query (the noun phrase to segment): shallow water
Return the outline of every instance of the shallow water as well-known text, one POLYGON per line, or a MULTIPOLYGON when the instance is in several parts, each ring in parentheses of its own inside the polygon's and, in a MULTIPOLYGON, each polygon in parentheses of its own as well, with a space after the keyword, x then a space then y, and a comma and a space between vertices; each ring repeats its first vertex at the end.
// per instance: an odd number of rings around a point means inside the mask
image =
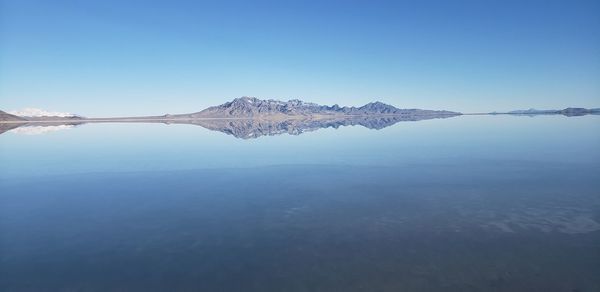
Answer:
POLYGON ((377 130, 356 126, 322 129, 295 135, 262 136, 256 139, 242 139, 193 125, 136 124, 89 124, 71 127, 9 131, 0 136, 0 291, 600 291, 600 116, 567 117, 561 116, 463 116, 450 118, 399 123, 377 130))

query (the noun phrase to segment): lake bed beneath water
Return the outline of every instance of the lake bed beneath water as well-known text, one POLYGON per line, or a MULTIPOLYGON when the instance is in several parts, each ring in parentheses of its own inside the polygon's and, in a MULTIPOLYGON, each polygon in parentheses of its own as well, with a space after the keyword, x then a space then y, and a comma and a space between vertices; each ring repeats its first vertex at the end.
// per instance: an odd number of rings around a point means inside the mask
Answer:
POLYGON ((268 135, 248 140, 193 125, 161 124, 89 124, 52 130, 8 131, 0 136, 0 291, 440 291, 600 291, 600 137, 600 116, 462 116, 443 119, 399 122, 375 131, 358 125, 319 129, 294 135, 268 135))

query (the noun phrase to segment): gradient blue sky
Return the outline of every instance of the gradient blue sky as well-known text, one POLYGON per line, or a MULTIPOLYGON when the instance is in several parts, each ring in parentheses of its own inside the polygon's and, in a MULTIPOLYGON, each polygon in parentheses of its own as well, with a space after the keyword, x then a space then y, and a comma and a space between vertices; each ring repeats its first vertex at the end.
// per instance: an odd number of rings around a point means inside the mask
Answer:
POLYGON ((359 105, 376 99, 399 107, 445 109, 467 112, 535 108, 561 108, 569 106, 600 107, 600 1, 359 1, 56 1, 0 0, 0 110, 11 110, 30 107, 78 113, 87 116, 139 115, 192 112, 244 95, 288 100, 294 98, 326 104, 359 105))

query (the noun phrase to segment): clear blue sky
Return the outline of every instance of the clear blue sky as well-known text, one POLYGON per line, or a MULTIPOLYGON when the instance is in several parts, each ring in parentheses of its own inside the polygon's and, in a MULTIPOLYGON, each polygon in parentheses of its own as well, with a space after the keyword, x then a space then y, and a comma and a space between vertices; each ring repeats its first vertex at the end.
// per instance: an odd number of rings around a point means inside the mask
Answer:
POLYGON ((562 108, 568 106, 600 107, 600 1, 485 1, 223 1, 62 1, 0 0, 0 109, 11 110, 27 107, 39 107, 47 110, 72 112, 88 116, 137 115, 191 112, 244 95, 280 99, 296 98, 325 104, 360 105, 377 99, 399 107, 445 109, 467 112, 535 108, 562 108))

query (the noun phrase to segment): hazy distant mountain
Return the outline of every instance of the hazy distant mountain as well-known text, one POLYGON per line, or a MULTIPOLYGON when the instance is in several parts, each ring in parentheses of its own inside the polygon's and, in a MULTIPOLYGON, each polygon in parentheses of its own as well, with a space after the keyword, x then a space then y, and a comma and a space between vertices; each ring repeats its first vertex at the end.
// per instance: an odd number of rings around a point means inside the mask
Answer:
POLYGON ((25 121, 25 119, 21 117, 7 113, 3 111, 0 111, 0 121, 25 121))
POLYGON ((175 115, 169 116, 175 118, 188 118, 192 119, 199 118, 285 118, 291 116, 356 115, 400 115, 404 116, 425 115, 459 115, 460 113, 445 111, 438 111, 414 109, 399 109, 393 106, 379 102, 373 102, 360 107, 341 107, 337 105, 327 106, 304 102, 299 100, 290 100, 286 102, 275 100, 263 100, 252 97, 242 97, 218 106, 210 107, 202 111, 196 113, 181 115, 175 115))
POLYGON ((60 121, 81 120, 85 118, 74 114, 61 112, 51 112, 36 108, 26 108, 21 110, 16 111, 12 111, 8 113, 2 112, 4 115, 8 115, 16 117, 20 120, 29 121, 46 121, 51 122, 56 121, 60 121))
POLYGON ((73 117, 77 115, 65 112, 63 112, 47 111, 42 109, 36 108, 25 108, 20 110, 10 111, 8 113, 18 116, 23 117, 28 117, 32 118, 39 117, 73 117))
POLYGON ((561 114, 567 116, 580 116, 588 114, 600 114, 600 109, 598 108, 591 109, 581 108, 567 108, 560 110, 539 110, 531 108, 527 110, 517 110, 508 112, 508 114, 525 115, 534 115, 557 114, 561 114))
POLYGON ((72 116, 67 116, 63 117, 59 116, 49 116, 29 117, 21 117, 28 121, 45 122, 66 121, 76 121, 83 120, 86 118, 79 116, 74 115, 72 116))

